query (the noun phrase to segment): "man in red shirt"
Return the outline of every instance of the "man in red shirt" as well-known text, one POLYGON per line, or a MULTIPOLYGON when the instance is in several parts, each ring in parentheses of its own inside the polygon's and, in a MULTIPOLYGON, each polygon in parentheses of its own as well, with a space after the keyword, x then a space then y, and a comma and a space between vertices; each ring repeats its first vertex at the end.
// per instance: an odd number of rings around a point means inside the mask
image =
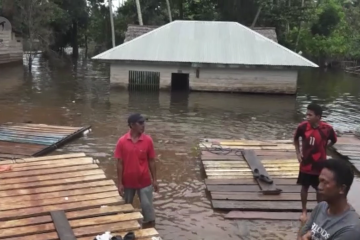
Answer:
MULTIPOLYGON (((308 192, 310 186, 317 190, 319 183, 319 177, 321 170, 321 163, 326 160, 326 148, 336 143, 337 137, 333 128, 328 124, 321 121, 322 113, 322 108, 318 104, 312 103, 308 105, 306 114, 307 120, 299 124, 296 130, 294 138, 294 143, 296 150, 297 158, 300 164, 300 169, 297 184, 302 185, 301 191, 302 213, 300 220, 304 223, 307 219, 307 207, 306 209, 308 192), (300 148, 299 139, 301 136, 301 151, 300 148)), ((319 201, 318 196, 317 199, 319 201)))
POLYGON ((146 227, 155 227, 155 216, 153 204, 153 191, 158 192, 158 185, 156 176, 155 153, 152 138, 144 133, 145 127, 145 118, 140 114, 136 113, 129 116, 128 120, 128 124, 130 128, 129 132, 124 135, 118 140, 115 151, 115 157, 117 161, 118 187, 119 193, 124 199, 127 204, 132 204, 136 191, 139 197, 141 205, 143 217, 144 217, 143 222, 146 227))

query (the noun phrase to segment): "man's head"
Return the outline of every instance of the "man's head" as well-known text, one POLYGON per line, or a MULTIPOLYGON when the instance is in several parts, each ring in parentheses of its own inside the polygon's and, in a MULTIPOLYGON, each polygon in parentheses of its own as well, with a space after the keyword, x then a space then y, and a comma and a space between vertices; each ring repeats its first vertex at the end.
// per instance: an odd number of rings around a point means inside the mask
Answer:
POLYGON ((307 110, 306 117, 308 122, 309 120, 310 124, 315 124, 319 122, 322 116, 322 114, 323 110, 322 110, 321 106, 315 103, 312 103, 308 105, 307 110))
POLYGON ((146 119, 139 113, 133 113, 135 114, 131 114, 128 119, 128 125, 133 132, 138 133, 143 133, 145 129, 145 121, 146 119))
POLYGON ((321 197, 321 200, 329 202, 335 202, 341 198, 346 198, 354 179, 354 175, 353 171, 351 167, 347 162, 343 160, 330 159, 324 162, 322 170, 319 177, 319 182, 318 191, 321 197))

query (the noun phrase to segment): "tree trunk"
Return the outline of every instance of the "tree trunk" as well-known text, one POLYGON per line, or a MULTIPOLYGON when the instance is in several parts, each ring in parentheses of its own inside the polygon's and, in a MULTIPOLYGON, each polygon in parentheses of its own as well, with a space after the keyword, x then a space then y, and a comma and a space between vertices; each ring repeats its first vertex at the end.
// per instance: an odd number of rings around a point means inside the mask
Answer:
POLYGON ((139 24, 140 25, 142 26, 143 24, 143 22, 141 10, 140 0, 136 0, 136 5, 138 18, 139 24))
POLYGON ((171 8, 169 0, 166 0, 167 8, 168 11, 169 21, 172 22, 172 17, 171 8))
POLYGON ((30 73, 32 70, 32 60, 33 60, 32 56, 32 52, 30 51, 29 55, 28 64, 28 69, 30 73))
POLYGON ((256 14, 252 24, 251 27, 255 27, 257 21, 262 9, 262 6, 259 6, 259 7, 256 14))
POLYGON ((112 6, 112 0, 109 0, 109 4, 110 18, 111 27, 112 39, 112 46, 114 49, 115 45, 115 38, 114 23, 113 15, 112 6))
POLYGON ((73 20, 72 38, 72 54, 74 58, 78 58, 79 54, 78 41, 78 22, 75 20, 73 20))
POLYGON ((183 0, 178 0, 179 13, 179 17, 181 20, 184 19, 184 13, 183 4, 183 0))
MULTIPOLYGON (((300 37, 301 30, 303 22, 301 21, 300 20, 297 36, 295 46, 295 53, 297 50, 300 37)), ((304 0, 302 0, 301 7, 304 8, 304 0)))
POLYGON ((85 37, 85 58, 87 58, 88 52, 88 36, 86 32, 85 37))

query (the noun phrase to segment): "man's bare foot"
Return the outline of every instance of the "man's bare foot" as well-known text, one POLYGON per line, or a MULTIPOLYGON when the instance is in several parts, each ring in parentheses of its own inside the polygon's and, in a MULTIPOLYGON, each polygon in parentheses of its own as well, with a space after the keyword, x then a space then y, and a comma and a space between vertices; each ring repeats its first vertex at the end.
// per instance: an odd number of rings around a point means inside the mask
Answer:
POLYGON ((307 219, 307 212, 306 211, 302 212, 302 213, 300 217, 300 220, 302 224, 306 223, 307 219))

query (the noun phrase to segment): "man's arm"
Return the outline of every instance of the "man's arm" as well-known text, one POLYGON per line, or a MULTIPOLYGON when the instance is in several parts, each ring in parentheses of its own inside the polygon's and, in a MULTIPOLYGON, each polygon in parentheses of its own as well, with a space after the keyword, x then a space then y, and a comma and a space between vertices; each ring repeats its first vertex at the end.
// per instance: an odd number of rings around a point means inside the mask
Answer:
POLYGON ((302 159, 302 155, 300 150, 299 137, 303 137, 303 134, 302 125, 299 125, 296 130, 294 135, 294 139, 293 139, 296 152, 297 157, 299 161, 300 163, 302 159))
MULTIPOLYGON (((323 204, 324 203, 319 203, 313 210, 309 218, 305 224, 300 230, 299 233, 298 240, 308 239, 312 239, 310 238, 307 238, 307 233, 308 235, 310 230, 311 232, 311 228, 315 218, 318 213, 318 212, 321 208, 321 204, 323 204)), ((309 236, 311 237, 311 235, 309 236)))
POLYGON ((331 142, 327 145, 330 147, 334 145, 337 141, 337 136, 333 128, 331 127, 329 134, 329 139, 331 142))
POLYGON ((117 178, 118 190, 121 196, 123 196, 124 189, 122 179, 123 181, 122 175, 123 177, 123 166, 122 153, 122 149, 120 139, 117 143, 114 154, 114 156, 117 160, 116 164, 117 172, 117 178))
POLYGON ((122 159, 117 159, 117 173, 118 181, 117 179, 118 186, 122 186, 123 185, 122 181, 123 169, 123 163, 122 159))
POLYGON ((153 182, 154 189, 157 193, 158 189, 157 179, 156 170, 155 153, 154 147, 152 139, 151 140, 148 151, 148 161, 149 167, 153 182))

